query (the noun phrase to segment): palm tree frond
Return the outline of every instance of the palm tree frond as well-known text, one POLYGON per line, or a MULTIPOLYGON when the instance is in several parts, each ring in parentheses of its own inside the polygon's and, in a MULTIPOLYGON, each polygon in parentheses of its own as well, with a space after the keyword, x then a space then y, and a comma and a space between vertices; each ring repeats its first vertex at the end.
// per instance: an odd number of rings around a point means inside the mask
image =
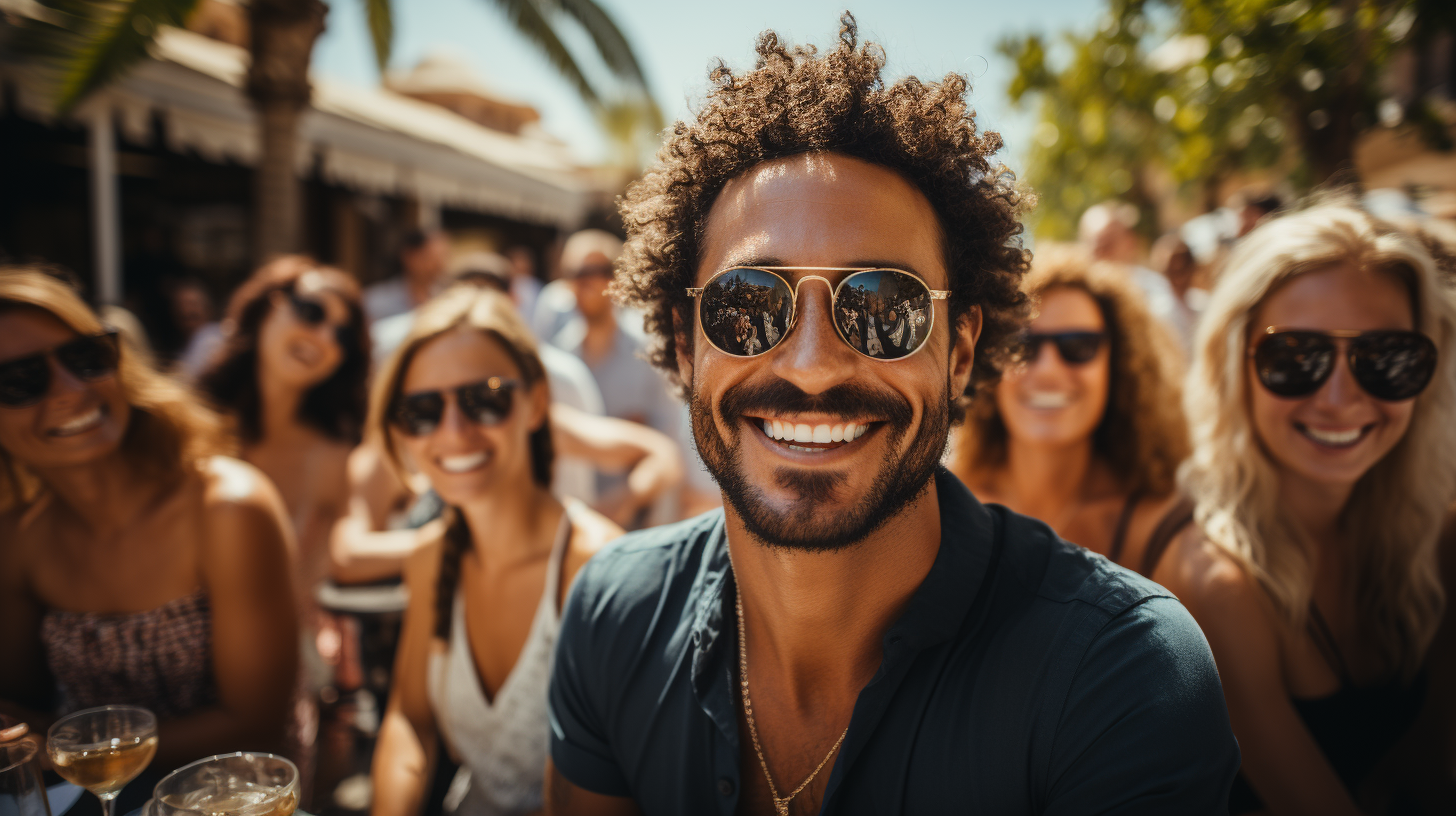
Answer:
POLYGON ((538 0, 496 0, 497 5, 502 9, 520 33, 539 47, 550 62, 595 110, 601 108, 601 101, 596 91, 588 81, 575 59, 557 35, 537 4, 538 0))
POLYGON ((385 71, 391 54, 394 23, 391 0, 363 0, 377 63, 381 74, 385 71))
POLYGON ((562 11, 576 20, 591 38, 607 67, 629 83, 646 88, 646 79, 630 43, 612 18, 593 0, 554 0, 554 4, 562 11))
POLYGON ((119 78, 135 64, 146 58, 161 25, 182 26, 199 0, 54 0, 47 6, 53 13, 49 21, 27 20, 18 33, 17 49, 39 57, 57 72, 57 112, 67 112, 92 91, 119 78))

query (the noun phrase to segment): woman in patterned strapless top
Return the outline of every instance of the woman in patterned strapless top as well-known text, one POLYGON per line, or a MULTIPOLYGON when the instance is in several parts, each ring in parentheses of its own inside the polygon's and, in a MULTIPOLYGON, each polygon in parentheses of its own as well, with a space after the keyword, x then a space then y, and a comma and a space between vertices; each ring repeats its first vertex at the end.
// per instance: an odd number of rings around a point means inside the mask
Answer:
POLYGON ((1197 337, 1186 399, 1195 449, 1182 475, 1183 488, 1196 504, 1193 522, 1173 542, 1150 576, 1176 593, 1203 628, 1214 653, 1243 763, 1230 798, 1231 813, 1354 815, 1358 813, 1450 813, 1455 798, 1451 688, 1452 629, 1450 591, 1437 568, 1456 552, 1437 553, 1456 483, 1456 306, 1437 276, 1433 259, 1415 239, 1337 198, 1261 224, 1234 248, 1210 296, 1197 337))
POLYGON ((221 423, 182 386, 154 370, 130 345, 106 328, 70 287, 39 271, 0 268, 0 603, 0 710, 43 734, 57 712, 118 702, 146 706, 159 714, 159 749, 153 767, 170 769, 202 756, 241 749, 278 750, 285 730, 298 655, 287 518, 274 488, 252 466, 216 454, 226 446, 221 423))
POLYGON ((445 806, 460 816, 513 816, 541 810, 549 730, 545 696, 562 604, 576 572, 603 543, 622 533, 613 523, 582 505, 565 506, 550 493, 553 445, 548 419, 549 385, 534 342, 507 295, 459 284, 420 308, 411 333, 377 375, 368 427, 381 438, 394 465, 417 467, 448 506, 429 539, 408 560, 404 574, 410 593, 390 699, 373 761, 374 816, 411 816, 419 812, 433 774, 436 746, 441 738, 462 766, 445 806))

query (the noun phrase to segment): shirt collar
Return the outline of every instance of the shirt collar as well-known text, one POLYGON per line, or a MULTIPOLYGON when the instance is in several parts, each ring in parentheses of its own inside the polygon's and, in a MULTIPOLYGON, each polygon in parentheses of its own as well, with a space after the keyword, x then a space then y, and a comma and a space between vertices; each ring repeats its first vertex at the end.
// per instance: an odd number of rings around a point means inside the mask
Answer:
MULTIPOLYGON (((935 473, 941 525, 941 542, 932 567, 911 598, 900 618, 886 631, 885 642, 887 660, 901 645, 913 653, 953 638, 979 594, 991 559, 996 531, 992 515, 958 479, 941 466, 935 473)), ((724 518, 720 516, 706 543, 705 553, 691 596, 697 599, 691 631, 692 679, 702 698, 711 682, 708 673, 721 636, 734 628, 727 625, 727 591, 732 587, 724 518)))

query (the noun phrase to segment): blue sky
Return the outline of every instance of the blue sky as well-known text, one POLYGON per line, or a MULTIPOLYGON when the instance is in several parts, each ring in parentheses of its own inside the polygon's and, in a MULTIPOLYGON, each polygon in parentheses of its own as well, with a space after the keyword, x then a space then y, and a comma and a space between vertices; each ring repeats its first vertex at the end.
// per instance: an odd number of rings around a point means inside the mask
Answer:
MULTIPOLYGON (((883 0, 852 4, 862 35, 887 49, 889 76, 939 77, 952 70, 972 77, 972 101, 984 127, 1001 130, 1008 146, 1001 158, 1018 172, 1032 122, 1030 111, 1014 112, 1005 93, 1012 66, 994 50, 999 39, 1007 34, 1037 31, 1091 30, 1105 7, 1101 0, 1028 0, 957 2, 930 0, 883 0)), ((769 27, 794 42, 810 41, 822 46, 832 41, 845 0, 736 0, 710 3, 693 0, 598 0, 632 41, 655 96, 669 121, 688 116, 690 104, 703 98, 709 64, 719 56, 736 68, 750 66, 755 37, 769 27)), ((394 0, 396 23, 392 69, 411 66, 425 55, 443 49, 465 58, 488 84, 510 97, 531 103, 542 112, 545 129, 568 142, 584 162, 604 156, 605 147, 588 109, 556 72, 517 34, 492 0, 394 0)), ((323 75, 360 84, 376 84, 378 77, 359 0, 332 0, 327 30, 315 49, 314 70, 323 75)))

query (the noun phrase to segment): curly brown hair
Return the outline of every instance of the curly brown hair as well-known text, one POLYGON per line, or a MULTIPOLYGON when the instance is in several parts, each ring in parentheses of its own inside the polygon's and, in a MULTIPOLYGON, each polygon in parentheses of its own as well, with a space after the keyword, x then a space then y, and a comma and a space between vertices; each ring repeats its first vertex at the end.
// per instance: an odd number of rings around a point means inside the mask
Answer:
POLYGON ((881 73, 886 58, 882 49, 869 41, 858 47, 856 20, 847 12, 842 16, 837 47, 820 57, 814 45, 786 46, 772 30, 758 36, 756 69, 736 75, 721 60, 709 74, 714 87, 693 123, 677 122, 659 152, 655 166, 629 187, 619 207, 628 236, 613 288, 620 299, 645 311, 645 329, 659 340, 648 358, 685 391, 677 369, 678 327, 691 327, 694 311, 685 290, 695 282, 708 212, 726 183, 764 162, 810 152, 830 152, 864 160, 897 172, 922 193, 937 213, 951 293, 947 306, 954 326, 979 305, 984 326, 978 344, 970 390, 998 377, 1006 342, 1024 319, 1025 299, 1017 287, 1031 257, 1020 245, 1021 213, 1031 202, 1005 166, 989 160, 1003 145, 999 133, 978 131, 974 112, 967 103, 968 79, 952 73, 936 84, 908 77, 886 88, 881 73))
MULTIPOLYGON (((1151 314, 1140 293, 1123 268, 1096 261, 1082 249, 1073 247, 1039 247, 1030 273, 1025 279, 1025 291, 1035 300, 1056 289, 1076 289, 1092 297, 1105 323, 1111 350, 1108 399, 1102 419, 1092 434, 1093 454, 1108 465, 1125 490, 1163 497, 1175 490, 1177 468, 1190 452, 1189 430, 1182 410, 1181 357, 1173 334, 1151 314)), ((1003 466, 1007 453, 1007 430, 999 412, 994 394, 988 391, 973 402, 963 433, 961 472, 971 472, 1003 466)))

